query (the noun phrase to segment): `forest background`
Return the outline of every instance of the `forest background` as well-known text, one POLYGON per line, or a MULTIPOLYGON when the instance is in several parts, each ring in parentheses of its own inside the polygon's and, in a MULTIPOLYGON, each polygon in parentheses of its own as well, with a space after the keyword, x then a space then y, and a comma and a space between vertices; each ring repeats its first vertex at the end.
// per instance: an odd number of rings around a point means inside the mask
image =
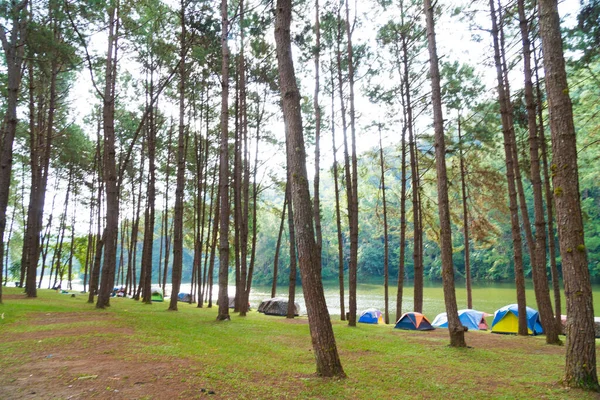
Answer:
MULTIPOLYGON (((216 211, 220 90, 219 76, 220 58, 218 8, 214 2, 186 2, 186 16, 180 19, 178 5, 157 0, 121 1, 115 107, 116 144, 121 176, 117 285, 140 277, 144 242, 152 243, 152 280, 161 283, 170 281, 175 178, 178 84, 172 77, 179 64, 178 29, 182 19, 190 32, 186 58, 185 163, 183 281, 191 282, 198 268, 219 267, 214 257, 217 236, 212 233, 216 211), (148 136, 156 139, 156 213, 151 233, 147 230, 150 170, 148 136)), ((70 280, 88 281, 104 216, 101 179, 101 97, 89 82, 101 86, 106 40, 104 2, 48 1, 31 2, 31 20, 28 33, 5 240, 4 278, 23 281, 21 258, 35 172, 38 167, 47 172, 38 274, 50 274, 49 286, 70 280)), ((422 233, 424 277, 441 281, 430 97, 421 3, 406 1, 367 1, 353 11, 355 72, 357 79, 359 237, 358 274, 363 282, 384 276, 384 236, 382 183, 385 179, 389 241, 389 276, 397 277, 400 253, 400 210, 403 171, 402 137, 407 134, 403 70, 399 68, 402 40, 408 40, 410 94, 414 117, 414 165, 405 160, 407 221, 405 278, 413 278, 413 240, 422 233), (422 232, 414 226, 412 207, 419 207, 422 232), (418 187, 418 205, 410 192, 418 187), (412 185, 414 167, 420 184, 412 185)), ((453 261, 458 277, 465 274, 461 177, 466 178, 471 272, 474 281, 509 281, 514 279, 510 217, 508 206, 500 115, 494 89, 489 13, 484 2, 465 5, 445 4, 438 17, 447 145, 447 158, 453 230, 453 261)), ((231 231, 233 270, 244 256, 254 267, 254 284, 271 284, 285 195, 284 129, 280 116, 270 4, 256 1, 246 3, 245 36, 236 22, 239 3, 232 2, 229 13, 232 23, 229 39, 232 52, 230 160, 233 193, 240 184, 239 201, 230 196, 241 217, 232 214, 232 224, 245 220, 246 242, 231 231), (241 104, 240 65, 244 65, 247 103, 241 104), (245 51, 245 64, 240 63, 241 48, 245 51)), ((343 174, 343 134, 349 123, 342 119, 347 100, 346 38, 340 32, 340 4, 327 1, 322 7, 321 45, 322 109, 320 197, 322 230, 322 275, 324 280, 337 280, 339 269, 336 208, 343 214, 340 220, 344 270, 349 258, 349 234, 343 174), (336 178, 341 198, 336 205, 336 178)), ((564 30, 569 58, 568 69, 578 139, 580 185, 590 272, 593 280, 600 281, 600 108, 598 47, 600 43, 598 1, 591 0, 577 9, 570 7, 572 24, 564 30)), ((516 5, 506 3, 502 19, 521 169, 529 172, 527 119, 522 85, 516 5)), ((314 155, 315 117, 312 93, 314 81, 311 2, 295 5, 294 30, 309 156, 314 155)), ((285 239, 278 257, 278 284, 288 284, 290 255, 285 239)), ((6 66, 0 67, 0 117, 6 110, 6 66)), ((523 181, 529 214, 533 215, 532 186, 525 171, 523 181)), ((525 275, 532 276, 528 252, 524 252, 525 275)), ((7 2, 0 10, 2 21, 9 21, 7 2)), ((533 44, 539 47, 533 23, 533 44)), ((283 239, 290 238, 284 223, 283 239)))

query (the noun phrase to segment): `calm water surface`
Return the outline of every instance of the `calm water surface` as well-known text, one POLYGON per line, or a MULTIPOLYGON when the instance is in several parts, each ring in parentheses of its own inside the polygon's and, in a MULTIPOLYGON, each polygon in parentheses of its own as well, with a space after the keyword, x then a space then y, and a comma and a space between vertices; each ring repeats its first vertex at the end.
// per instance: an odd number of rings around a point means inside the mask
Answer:
MULTIPOLYGON (((473 285, 472 290, 473 308, 482 311, 492 314, 498 309, 509 304, 516 303, 516 290, 513 283, 482 283, 473 285)), ((359 284, 357 290, 357 308, 359 312, 365 309, 373 307, 384 311, 384 290, 383 285, 371 284, 359 284)), ((424 291, 423 313, 431 320, 439 313, 445 312, 443 289, 442 284, 427 282, 424 291)), ((340 315, 340 308, 339 289, 337 285, 325 285, 325 292, 326 301, 331 315, 340 315)), ((257 287, 252 289, 250 302, 252 307, 257 307, 263 299, 270 298, 271 287, 257 287)), ((402 312, 413 311, 413 285, 404 287, 402 312)), ((466 291, 463 283, 458 283, 456 287, 457 304, 459 309, 467 308, 466 291)), ((389 305, 390 319, 394 319, 396 304, 396 288, 389 287, 389 305)), ((600 317, 600 285, 593 285, 594 304, 595 314, 600 317)), ((534 292, 530 282, 526 287, 527 306, 537 309, 534 292)), ((302 308, 302 313, 306 312, 302 290, 298 288, 296 292, 296 301, 302 308)), ((277 296, 287 297, 287 288, 283 287, 278 288, 277 296)), ((561 303, 563 315, 566 307, 563 292, 561 303)), ((348 294, 346 285, 345 302, 345 307, 348 312, 348 294)))
MULTIPOLYGON (((492 314, 498 309, 509 304, 516 303, 516 290, 513 283, 474 283, 472 288, 473 308, 482 311, 492 314)), ((368 308, 375 308, 384 311, 384 291, 383 284, 372 284, 359 284, 357 290, 357 308, 359 313, 368 308)), ((445 312, 443 289, 441 282, 425 282, 423 312, 432 321, 438 313, 445 312)), ((340 313, 339 289, 337 283, 325 284, 325 296, 330 315, 339 317, 340 313)), ((260 302, 271 297, 271 287, 259 286, 252 288, 250 302, 252 308, 257 309, 260 302)), ((402 312, 413 311, 413 285, 409 284, 404 286, 402 312)), ((456 286, 457 305, 459 309, 467 308, 465 282, 458 282, 456 286)), ((389 288, 389 307, 390 319, 394 319, 396 304, 396 286, 389 288)), ((593 289, 595 315, 600 317, 600 284, 594 284, 593 289)), ((537 309, 532 283, 528 282, 526 289, 527 306, 537 309)), ((296 301, 301 307, 302 314, 306 313, 302 287, 297 287, 296 292, 296 301)), ((288 288, 280 285, 277 292, 278 297, 288 297, 288 288)), ((190 283, 181 285, 180 292, 190 292, 190 283)), ((561 293, 562 314, 566 314, 566 306, 563 293, 561 293)), ((218 285, 213 285, 213 299, 216 300, 218 293, 218 285)), ((346 282, 345 293, 345 308, 348 312, 348 295, 346 282)), ((80 282, 73 284, 73 290, 82 290, 80 282)), ((235 286, 229 286, 229 295, 233 296, 235 292, 235 286)), ((167 297, 170 293, 170 285, 167 285, 167 297)))

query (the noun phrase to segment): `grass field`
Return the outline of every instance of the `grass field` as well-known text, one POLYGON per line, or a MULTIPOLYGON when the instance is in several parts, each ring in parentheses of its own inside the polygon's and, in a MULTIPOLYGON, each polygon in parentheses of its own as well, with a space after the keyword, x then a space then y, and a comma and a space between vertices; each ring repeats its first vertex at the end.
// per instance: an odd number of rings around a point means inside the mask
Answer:
POLYGON ((230 322, 215 322, 216 310, 179 302, 179 312, 167 312, 167 303, 143 304, 127 298, 114 298, 108 310, 98 310, 86 302, 88 297, 77 294, 73 297, 47 290, 39 290, 37 299, 26 299, 19 288, 4 288, 4 303, 0 307, 0 399, 175 399, 179 398, 282 399, 436 399, 447 398, 538 399, 596 399, 598 394, 563 388, 560 382, 564 366, 564 347, 546 345, 543 337, 522 337, 497 335, 486 332, 467 332, 466 339, 471 348, 464 349, 449 348, 448 332, 442 328, 428 333, 394 330, 392 325, 362 325, 352 328, 340 321, 333 322, 339 352, 348 378, 343 380, 317 378, 314 374, 315 368, 306 316, 290 320, 250 312, 246 318, 233 314, 230 322))

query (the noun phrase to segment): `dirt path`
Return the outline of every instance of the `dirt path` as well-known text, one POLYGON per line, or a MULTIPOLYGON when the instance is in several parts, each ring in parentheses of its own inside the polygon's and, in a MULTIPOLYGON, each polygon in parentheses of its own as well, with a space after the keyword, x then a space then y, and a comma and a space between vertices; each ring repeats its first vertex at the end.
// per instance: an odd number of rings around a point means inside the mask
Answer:
MULTIPOLYGON (((200 390, 180 377, 193 374, 198 367, 185 360, 160 358, 144 353, 133 356, 130 350, 136 345, 134 331, 128 328, 119 327, 111 314, 69 313, 48 313, 35 315, 37 325, 65 325, 64 329, 53 326, 53 330, 18 334, 0 332, 0 341, 7 345, 31 344, 30 348, 23 348, 23 357, 9 362, 0 374, 0 399, 133 399, 156 398, 173 399, 209 396, 209 389, 200 390), (90 326, 78 326, 83 322, 89 322, 90 326)), ((219 398, 218 394, 210 397, 219 398)))

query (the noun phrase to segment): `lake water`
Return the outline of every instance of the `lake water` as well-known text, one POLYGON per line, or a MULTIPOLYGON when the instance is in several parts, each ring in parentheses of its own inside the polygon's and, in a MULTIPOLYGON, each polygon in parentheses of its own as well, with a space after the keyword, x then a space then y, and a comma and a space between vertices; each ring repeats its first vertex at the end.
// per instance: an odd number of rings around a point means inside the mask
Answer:
MULTIPOLYGON (((482 311, 492 314, 498 309, 509 304, 516 303, 516 290, 513 283, 479 283, 472 286, 473 308, 482 311)), ((359 312, 368 308, 375 308, 384 311, 384 290, 383 285, 371 284, 359 284, 357 288, 357 308, 359 312)), ((423 312, 431 321, 436 315, 445 311, 443 288, 441 283, 428 282, 424 288, 423 312)), ((333 316, 340 315, 339 289, 337 285, 325 285, 325 297, 329 312, 333 316)), ((270 298, 271 288, 258 286, 251 289, 250 302, 252 308, 257 308, 261 301, 270 298)), ((413 289, 412 285, 404 287, 403 300, 403 312, 413 311, 413 289)), ((458 283, 456 287, 457 304, 459 309, 467 308, 466 295, 466 290, 463 283, 458 283)), ((389 287, 389 305, 390 319, 394 319, 396 303, 396 288, 389 287)), ((526 287, 527 306, 537 309, 534 292, 530 282, 526 287)), ((600 315, 600 285, 593 285, 595 315, 600 315)), ((301 312, 306 313, 302 288, 298 287, 296 291, 296 301, 301 307, 301 312)), ((287 287, 278 287, 277 296, 282 297, 287 297, 287 287)), ((561 293, 562 314, 565 314, 566 306, 563 293, 561 293)), ((348 312, 348 294, 346 285, 345 302, 345 308, 348 312)), ((235 287, 229 286, 229 296, 235 295, 235 287)), ((218 292, 218 287, 214 286, 213 295, 216 299, 218 292)), ((182 291, 189 290, 189 285, 182 285, 182 291)))
MULTIPOLYGON (((482 311, 492 314, 498 309, 509 304, 516 303, 516 290, 513 283, 474 283, 472 288, 473 308, 482 311)), ((357 286, 357 308, 359 313, 368 308, 376 308, 384 312, 384 289, 382 284, 363 284, 357 286)), ((445 312, 443 289, 441 282, 426 282, 424 289, 423 313, 432 321, 438 313, 445 312)), ((340 309, 339 290, 337 283, 325 284, 325 296, 330 316, 340 316, 340 309)), ((271 286, 257 286, 252 288, 249 301, 253 309, 257 309, 261 301, 270 298, 271 286)), ((413 311, 413 288, 412 283, 404 286, 403 301, 403 312, 413 311)), ((465 282, 458 282, 456 286, 457 305, 459 309, 467 308, 465 282)), ((396 286, 389 288, 389 305, 390 319, 393 320, 395 316, 396 298, 396 286)), ((537 309, 532 283, 528 282, 526 289, 527 306, 537 309)), ((595 284, 593 288, 595 314, 600 317, 600 285, 595 284)), ((302 314, 307 313, 301 286, 296 288, 296 302, 300 304, 302 314)), ((288 297, 287 287, 279 286, 277 292, 278 297, 288 297)), ((191 284, 185 283, 181 285, 180 292, 189 292, 191 284)), ((563 292, 561 295, 562 314, 566 314, 566 305, 563 292)), ((218 295, 218 285, 213 285, 213 301, 215 302, 218 295)), ((80 282, 73 282, 73 290, 80 291, 82 287, 80 282)), ((348 293, 346 282, 345 291, 345 308, 348 312, 348 293)), ((235 286, 229 286, 228 292, 231 297, 235 294, 235 286)), ((170 285, 167 285, 167 295, 170 295, 170 285)), ((42 287, 48 287, 46 282, 42 287)), ((64 289, 67 283, 63 282, 64 289)))

